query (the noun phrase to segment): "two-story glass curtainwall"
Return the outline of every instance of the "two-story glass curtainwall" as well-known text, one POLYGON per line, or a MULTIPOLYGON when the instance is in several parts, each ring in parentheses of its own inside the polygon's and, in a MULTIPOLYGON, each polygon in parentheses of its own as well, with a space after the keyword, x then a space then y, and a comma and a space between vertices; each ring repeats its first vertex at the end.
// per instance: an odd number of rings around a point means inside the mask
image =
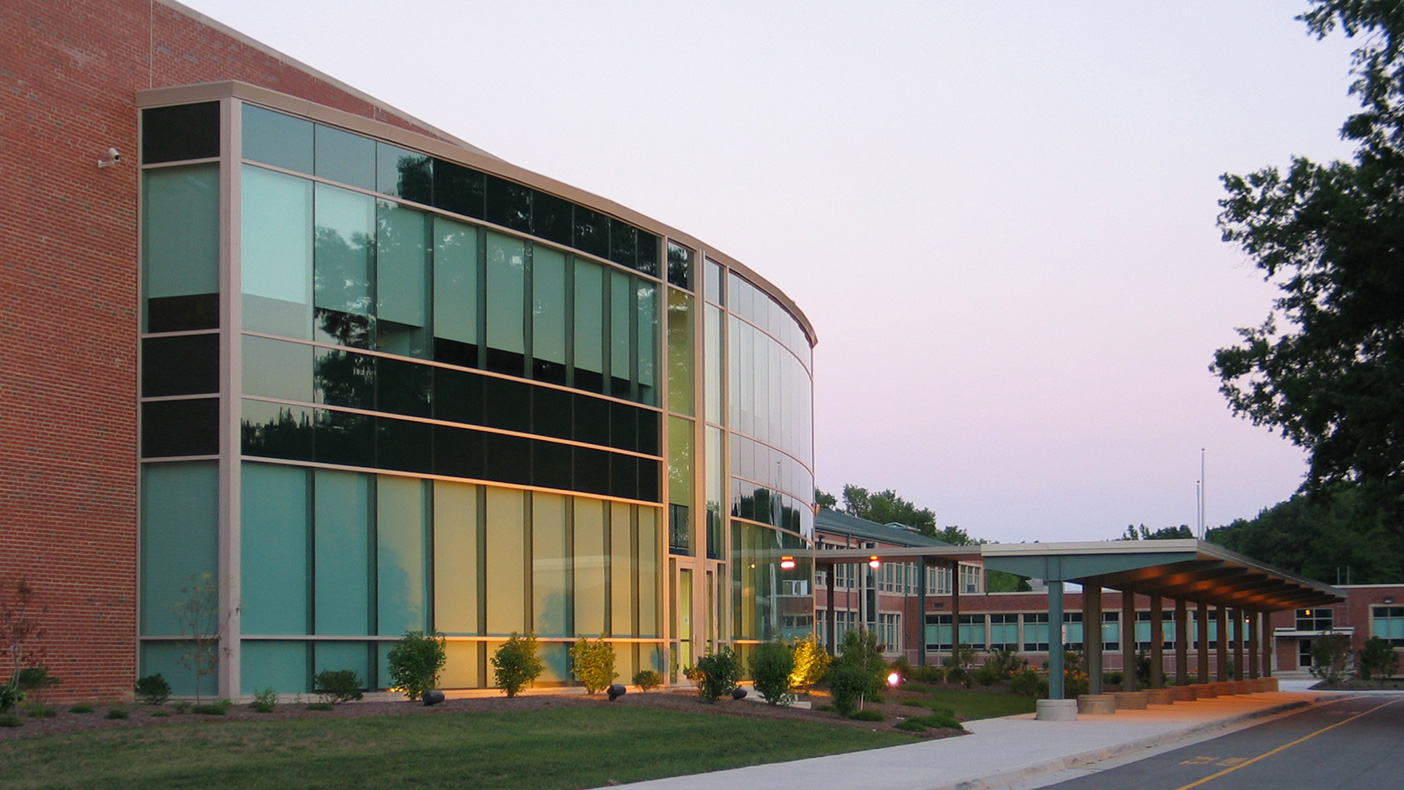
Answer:
POLYGON ((811 331, 801 313, 753 272, 687 236, 610 203, 488 157, 276 94, 231 83, 142 94, 142 197, 140 673, 166 675, 178 693, 310 692, 313 675, 325 669, 355 669, 369 690, 388 686, 387 651, 406 630, 440 631, 449 643, 444 688, 490 686, 490 655, 512 632, 536 634, 547 666, 543 683, 571 683, 567 647, 579 636, 608 639, 625 680, 644 668, 677 674, 708 649, 806 633, 813 624, 812 567, 780 567, 812 539, 811 331), (205 631, 219 636, 218 662, 201 667, 190 659, 205 631))

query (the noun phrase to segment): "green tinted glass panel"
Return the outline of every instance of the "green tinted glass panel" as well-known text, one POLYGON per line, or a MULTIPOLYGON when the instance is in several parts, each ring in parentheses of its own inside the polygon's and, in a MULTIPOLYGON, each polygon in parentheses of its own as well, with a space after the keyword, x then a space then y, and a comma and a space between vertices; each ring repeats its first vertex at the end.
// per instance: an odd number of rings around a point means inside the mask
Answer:
POLYGON ((376 156, 375 141, 330 127, 317 124, 315 135, 315 174, 324 178, 369 190, 376 189, 376 156))
POLYGON ((315 619, 315 633, 327 635, 362 635, 368 633, 370 559, 369 554, 369 477, 363 474, 318 470, 315 474, 315 619))
POLYGON ((599 265, 577 260, 575 268, 574 297, 574 363, 576 369, 596 373, 603 373, 604 324, 603 301, 603 270, 599 265))
POLYGON ((657 404, 656 383, 656 370, 658 326, 657 287, 640 279, 637 288, 638 332, 637 352, 638 356, 638 379, 640 387, 639 400, 650 405, 657 404))
POLYGON ((353 670, 362 680, 362 688, 369 688, 372 681, 370 670, 370 653, 367 643, 334 641, 313 643, 313 675, 328 670, 338 671, 343 670, 353 670))
POLYGON ((252 463, 242 465, 242 629, 244 634, 297 635, 309 633, 308 482, 306 469, 297 467, 252 463))
MULTIPOLYGON (((198 596, 196 587, 217 583, 218 509, 217 465, 213 462, 147 464, 142 467, 141 552, 140 587, 141 633, 151 635, 174 635, 192 632, 190 621, 174 612, 175 605, 188 603, 198 596)), ((218 601, 202 597, 205 604, 218 601)))
POLYGON ((425 495, 423 482, 417 479, 385 476, 380 476, 377 485, 377 523, 376 527, 378 558, 377 571, 378 596, 377 617, 378 633, 382 635, 399 635, 410 629, 422 630, 426 627, 425 590, 425 495))
POLYGON ((310 338, 313 244, 313 186, 311 181, 246 165, 242 173, 242 279, 244 328, 299 338, 310 338))
POLYGON ((427 216, 423 213, 383 201, 378 204, 380 220, 377 238, 377 318, 420 328, 426 324, 427 299, 427 216))
POLYGON ((487 236, 487 281, 488 291, 487 344, 491 348, 518 354, 525 354, 524 330, 525 308, 525 244, 520 239, 489 232, 487 236))
POLYGON ((315 306, 358 315, 369 315, 371 306, 370 291, 371 260, 375 235, 375 200, 364 195, 318 183, 316 187, 315 306))
POLYGON ((313 172, 313 122, 245 104, 242 109, 242 141, 244 158, 262 162, 279 167, 309 174, 313 172))
POLYGON ((434 485, 434 629, 447 634, 477 635, 481 630, 478 608, 478 583, 482 570, 479 551, 478 508, 478 486, 437 481, 434 485))
POLYGON ((706 304, 705 309, 704 342, 704 380, 706 421, 722 425, 724 412, 722 394, 722 314, 720 308, 706 304))
POLYGON ((535 359, 564 364, 566 360, 566 261, 564 253, 542 246, 536 246, 533 255, 533 355, 535 359))
POLYGON ((660 553, 661 537, 659 524, 660 511, 654 508, 633 506, 638 516, 638 550, 637 555, 639 594, 638 598, 639 618, 639 637, 655 637, 660 635, 660 625, 661 611, 658 605, 662 595, 662 581, 660 553))
POLYGON ((270 688, 281 694, 301 694, 310 692, 308 662, 309 648, 306 642, 246 640, 242 643, 241 678, 241 694, 250 695, 270 688))
MULTIPOLYGON (((630 323, 634 313, 633 293, 630 275, 614 270, 611 274, 611 361, 610 365, 612 378, 628 383, 631 377, 631 367, 634 356, 631 350, 631 338, 630 323)), ((628 395, 616 391, 614 395, 628 395)))
POLYGON ((631 637, 636 635, 634 613, 637 556, 630 505, 612 501, 609 506, 610 586, 610 633, 614 636, 631 637))
POLYGON ((185 657, 193 647, 189 643, 163 641, 159 642, 145 642, 141 645, 139 675, 161 674, 170 685, 172 695, 191 696, 197 693, 207 696, 213 696, 217 693, 218 678, 216 673, 210 673, 201 677, 184 665, 185 657))
POLYGON ((668 360, 669 410, 690 416, 693 412, 694 393, 693 360, 693 298, 678 290, 668 288, 668 360))
POLYGON ((476 344, 478 337, 478 229, 436 216, 434 223, 434 318, 435 336, 468 344, 476 344))
POLYGON ((146 298, 218 293, 219 237, 219 184, 217 163, 147 170, 143 172, 143 254, 146 298))
POLYGON ((539 636, 568 636, 568 615, 570 611, 569 566, 566 527, 566 498, 560 495, 536 493, 532 497, 532 577, 534 632, 539 636))
POLYGON ((514 631, 525 633, 527 629, 525 619, 525 493, 515 490, 488 488, 487 493, 486 556, 492 560, 486 563, 487 617, 486 630, 491 634, 504 636, 514 631))
POLYGON ((244 336, 242 340, 243 366, 243 388, 245 394, 309 402, 313 400, 313 376, 314 346, 251 336, 244 336))
POLYGON ((608 557, 605 536, 605 522, 608 504, 598 500, 579 498, 574 500, 574 542, 573 551, 575 594, 575 629, 577 634, 589 636, 602 635, 606 629, 605 620, 607 599, 606 594, 606 576, 608 569, 608 557))
POLYGON ((693 421, 669 416, 669 501, 675 504, 691 506, 693 498, 693 466, 694 460, 693 421))

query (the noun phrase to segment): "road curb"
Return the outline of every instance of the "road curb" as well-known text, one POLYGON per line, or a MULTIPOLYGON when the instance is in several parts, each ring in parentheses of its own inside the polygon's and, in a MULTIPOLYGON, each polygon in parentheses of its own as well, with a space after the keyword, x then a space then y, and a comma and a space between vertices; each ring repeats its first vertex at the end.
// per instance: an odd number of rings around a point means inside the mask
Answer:
POLYGON ((923 790, 988 790, 1007 786, 1017 782, 1048 773, 1079 767, 1187 738, 1231 725, 1345 698, 1351 695, 1343 694, 1312 700, 1297 700, 1226 718, 1203 723, 1103 748, 1052 759, 972 779, 928 787, 923 790))

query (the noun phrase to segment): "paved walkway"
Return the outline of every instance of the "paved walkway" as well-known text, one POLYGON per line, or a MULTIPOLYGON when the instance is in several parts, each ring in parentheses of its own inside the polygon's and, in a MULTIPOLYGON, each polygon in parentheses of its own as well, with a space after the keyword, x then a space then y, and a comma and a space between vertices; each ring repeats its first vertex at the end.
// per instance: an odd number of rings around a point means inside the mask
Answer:
POLYGON ((1284 682, 1284 691, 1208 699, 1100 716, 1083 715, 1073 722, 1036 721, 1032 714, 967 722, 968 735, 868 751, 637 783, 629 786, 641 790, 731 790, 760 786, 769 790, 812 790, 817 787, 833 787, 848 790, 974 790, 1037 785, 1036 777, 1205 735, 1255 719, 1317 704, 1343 695, 1304 691, 1305 682, 1284 682))

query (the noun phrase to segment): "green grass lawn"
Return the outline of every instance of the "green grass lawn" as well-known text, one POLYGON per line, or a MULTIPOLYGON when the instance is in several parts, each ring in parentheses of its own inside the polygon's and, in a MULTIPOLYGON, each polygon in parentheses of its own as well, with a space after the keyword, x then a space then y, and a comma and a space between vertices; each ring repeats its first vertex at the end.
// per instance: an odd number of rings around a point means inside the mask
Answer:
POLYGON ((241 722, 145 727, 0 742, 1 784, 8 788, 49 787, 376 787, 583 788, 911 743, 908 736, 796 721, 747 718, 600 704, 592 707, 351 719, 241 722))
POLYGON ((1032 697, 1005 693, 969 690, 940 686, 912 683, 907 687, 919 689, 930 695, 930 702, 923 700, 922 705, 937 709, 950 709, 957 717, 968 720, 991 718, 1035 712, 1036 700, 1032 697))

